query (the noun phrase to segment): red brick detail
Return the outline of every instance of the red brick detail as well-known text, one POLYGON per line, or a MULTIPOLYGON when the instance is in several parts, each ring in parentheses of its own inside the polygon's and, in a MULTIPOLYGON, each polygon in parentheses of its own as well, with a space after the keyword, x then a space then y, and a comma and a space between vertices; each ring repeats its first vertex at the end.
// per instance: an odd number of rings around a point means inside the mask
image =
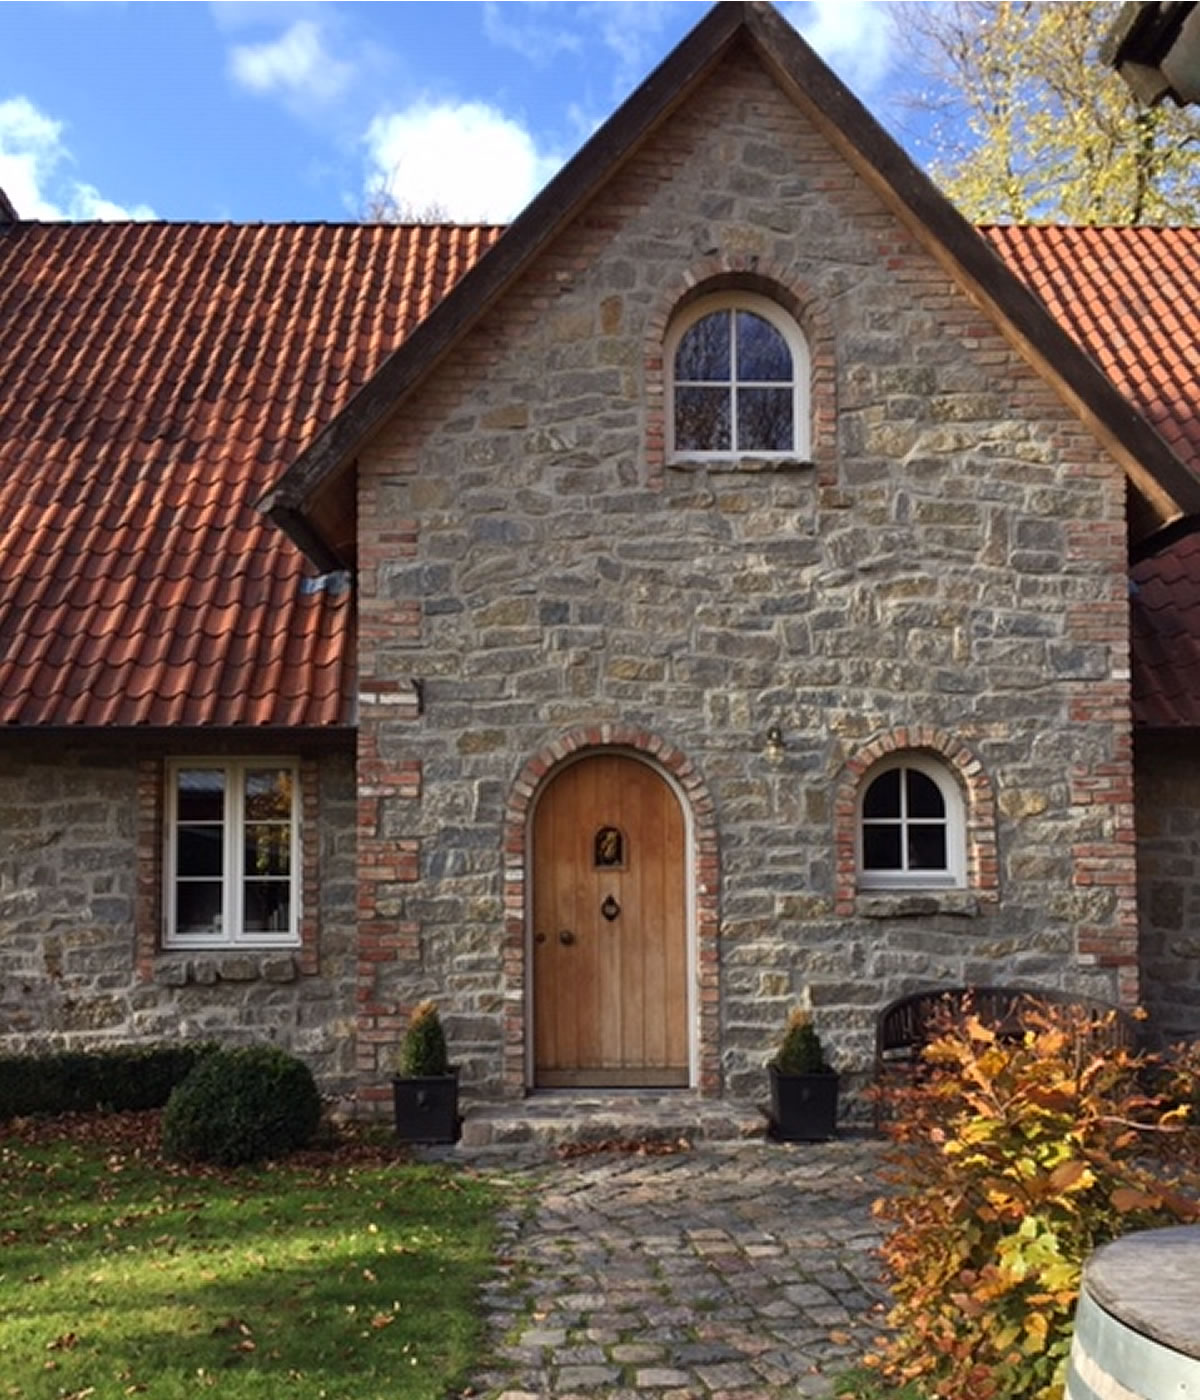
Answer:
POLYGON ((527 888, 529 820, 536 795, 566 759, 591 751, 618 749, 644 754, 679 784, 691 812, 693 832, 693 872, 697 981, 699 1091, 703 1097, 720 1097, 722 1090, 719 1032, 720 971, 719 948, 720 858, 715 806, 702 775, 685 753, 657 734, 635 726, 605 723, 569 731, 531 756, 512 785, 506 810, 503 839, 504 893, 503 985, 504 989, 504 1093, 518 1098, 526 1089, 527 970, 527 888))
POLYGON ((1076 929, 1076 953, 1079 964, 1115 970, 1118 1003, 1128 1008, 1136 1006, 1140 996, 1138 946, 1136 847, 1134 812, 1132 731, 1127 684, 1119 680, 1090 683, 1086 693, 1073 697, 1070 712, 1072 722, 1102 724, 1114 730, 1112 757, 1108 762, 1073 766, 1070 777, 1070 796, 1073 808, 1095 811, 1098 821, 1086 821, 1092 835, 1072 845, 1072 884, 1078 889, 1105 890, 1112 903, 1110 920, 1101 926, 1081 925, 1076 929))
POLYGON ((162 923, 164 765, 162 758, 145 758, 137 763, 136 815, 136 890, 134 918, 135 964, 138 981, 153 981, 155 956, 160 946, 162 923))
POLYGON ((758 256, 719 255, 701 259, 685 271, 661 296, 648 319, 643 355, 645 394, 645 450, 649 486, 661 488, 665 475, 666 412, 663 346, 669 324, 676 314, 700 297, 719 291, 738 290, 758 293, 777 303, 793 317, 807 340, 810 357, 810 459, 819 467, 818 483, 825 486, 836 484, 836 446, 837 400, 835 344, 832 322, 824 305, 796 273, 758 256))
POLYGON ((298 967, 302 974, 315 975, 319 970, 320 930, 320 857, 321 835, 319 789, 319 766, 314 758, 302 758, 299 763, 300 835, 301 862, 300 881, 300 906, 298 967))
POLYGON ((963 792, 966 831, 968 887, 986 900, 995 901, 999 899, 999 869, 996 830, 996 805, 991 783, 980 761, 962 741, 944 730, 930 726, 916 725, 901 727, 874 738, 846 763, 835 788, 835 912, 841 915, 854 915, 857 889, 857 801, 864 776, 883 759, 905 750, 935 754, 956 778, 963 792))
MULTIPOLYGON (((358 740, 357 775, 359 797, 375 799, 393 797, 416 800, 420 798, 422 775, 420 761, 415 759, 387 759, 379 754, 377 730, 360 729, 358 740)), ((404 718, 401 713, 394 718, 404 718)))
MULTIPOLYGON (((357 842, 356 1099, 365 1105, 388 1099, 391 1090, 381 1086, 389 1060, 399 1041, 412 1007, 397 1001, 391 975, 398 966, 413 966, 420 962, 421 925, 396 917, 406 887, 420 879, 420 841, 415 837, 391 836, 385 818, 390 805, 418 801, 422 793, 422 764, 415 758, 391 758, 380 752, 377 727, 361 726, 357 742, 357 842)), ((375 717, 389 720, 406 718, 406 713, 386 704, 369 707, 375 717)), ((387 682, 365 681, 363 686, 374 693, 390 693, 387 682)))

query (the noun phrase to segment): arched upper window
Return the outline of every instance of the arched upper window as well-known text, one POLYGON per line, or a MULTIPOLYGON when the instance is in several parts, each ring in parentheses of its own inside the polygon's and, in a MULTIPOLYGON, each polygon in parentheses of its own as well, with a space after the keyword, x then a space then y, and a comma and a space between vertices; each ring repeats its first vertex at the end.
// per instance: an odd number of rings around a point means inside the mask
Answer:
POLYGON ((913 752, 898 752, 869 771, 861 783, 858 812, 858 885, 863 889, 960 887, 965 884, 966 847, 963 802, 960 788, 948 769, 933 757, 913 752))
POLYGON ((664 348, 669 387, 669 452, 675 457, 726 459, 747 456, 805 458, 809 457, 809 350, 799 327, 776 303, 760 295, 732 292, 705 297, 687 306, 671 325, 664 348))

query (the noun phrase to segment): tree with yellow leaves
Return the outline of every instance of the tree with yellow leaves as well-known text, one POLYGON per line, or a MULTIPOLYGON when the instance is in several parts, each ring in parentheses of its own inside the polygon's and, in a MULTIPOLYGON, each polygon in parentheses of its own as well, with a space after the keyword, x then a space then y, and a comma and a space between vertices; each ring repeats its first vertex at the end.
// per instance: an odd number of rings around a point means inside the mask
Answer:
POLYGON ((911 104, 930 115, 931 175, 965 214, 976 222, 1102 224, 1183 224, 1200 222, 1200 112, 1167 105, 1149 109, 1136 103, 1124 82, 1098 59, 1098 48, 1121 6, 1116 3, 1039 3, 1035 0, 963 0, 959 3, 893 5, 891 14, 903 44, 928 87, 908 95, 911 104))

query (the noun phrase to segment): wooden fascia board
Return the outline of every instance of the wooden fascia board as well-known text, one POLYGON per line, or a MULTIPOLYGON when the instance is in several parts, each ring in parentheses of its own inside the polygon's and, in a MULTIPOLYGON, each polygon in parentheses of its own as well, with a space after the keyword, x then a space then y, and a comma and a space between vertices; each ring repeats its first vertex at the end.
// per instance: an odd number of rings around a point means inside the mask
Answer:
POLYGON ((769 70, 835 148, 888 205, 960 287, 985 311, 1012 345, 1113 455, 1141 496, 1156 527, 1200 512, 1200 484, 1135 407, 1126 399, 1034 295, 859 102, 771 8, 755 6, 746 26, 769 70))
POLYGON ((293 541, 297 546, 317 567, 321 573, 332 573, 348 567, 349 563, 328 542, 303 513, 291 507, 277 503, 263 510, 267 517, 293 541))
POLYGON ((597 132, 391 356, 257 504, 291 534, 284 512, 304 515, 325 483, 337 475, 426 375, 432 372, 459 340, 514 283, 641 144, 648 133, 680 105, 744 30, 747 7, 744 3, 718 4, 597 132))

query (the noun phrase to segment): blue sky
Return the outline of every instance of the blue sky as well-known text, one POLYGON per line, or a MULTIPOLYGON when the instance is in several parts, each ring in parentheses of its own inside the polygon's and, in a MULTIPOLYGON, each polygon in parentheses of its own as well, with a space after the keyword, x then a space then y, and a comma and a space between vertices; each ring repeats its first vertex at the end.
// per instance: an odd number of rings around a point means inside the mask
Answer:
MULTIPOLYGON (((616 0, 587 3, 255 3, 107 3, 0 3, 0 183, 23 218, 151 218, 209 220, 345 220, 361 216, 372 189, 386 181, 409 212, 461 219, 509 219, 706 11, 706 4, 616 0)), ((885 7, 870 0, 819 0, 779 7, 896 134, 901 111, 891 96, 897 78, 885 7)))

